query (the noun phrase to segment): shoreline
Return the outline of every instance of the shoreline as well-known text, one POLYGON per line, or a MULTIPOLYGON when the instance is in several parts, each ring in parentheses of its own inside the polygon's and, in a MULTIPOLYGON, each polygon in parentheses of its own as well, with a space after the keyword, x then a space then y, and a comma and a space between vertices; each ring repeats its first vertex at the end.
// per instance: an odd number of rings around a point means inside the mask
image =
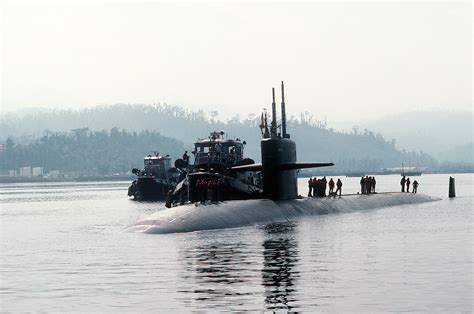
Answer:
POLYGON ((133 181, 136 177, 128 176, 91 176, 89 177, 65 178, 46 178, 24 177, 0 177, 0 183, 6 184, 13 183, 42 183, 65 182, 86 182, 109 181, 133 181))
MULTIPOLYGON (((88 177, 66 178, 50 178, 28 177, 0 177, 0 184, 19 183, 42 183, 65 182, 90 182, 113 181, 128 181, 132 182, 137 177, 133 176, 86 176, 88 177)), ((345 177, 356 177, 349 173, 334 173, 322 172, 320 173, 299 173, 297 178, 306 178, 322 176, 345 177)), ((474 174, 474 172, 431 172, 421 174, 420 176, 432 174, 474 174)), ((386 176, 392 175, 401 176, 401 174, 395 173, 386 173, 368 172, 363 176, 367 175, 374 176, 388 175, 386 176)))

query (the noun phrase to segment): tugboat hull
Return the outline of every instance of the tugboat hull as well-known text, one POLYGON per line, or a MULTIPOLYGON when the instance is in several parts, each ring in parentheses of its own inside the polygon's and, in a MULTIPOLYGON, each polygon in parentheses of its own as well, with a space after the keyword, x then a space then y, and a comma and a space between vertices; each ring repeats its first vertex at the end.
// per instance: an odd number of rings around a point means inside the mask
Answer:
MULTIPOLYGON (((135 168, 131 171, 138 177, 132 183, 128 190, 128 195, 138 201, 165 201, 169 190, 173 190, 183 172, 175 168, 171 167, 171 159, 169 155, 163 156, 156 152, 155 152, 144 157, 144 169, 140 170, 135 168)), ((176 160, 175 165, 178 160, 176 160)))
POLYGON ((129 188, 128 195, 133 196, 135 200, 144 201, 165 201, 168 190, 173 189, 171 185, 163 183, 158 181, 152 177, 138 177, 132 184, 129 188))

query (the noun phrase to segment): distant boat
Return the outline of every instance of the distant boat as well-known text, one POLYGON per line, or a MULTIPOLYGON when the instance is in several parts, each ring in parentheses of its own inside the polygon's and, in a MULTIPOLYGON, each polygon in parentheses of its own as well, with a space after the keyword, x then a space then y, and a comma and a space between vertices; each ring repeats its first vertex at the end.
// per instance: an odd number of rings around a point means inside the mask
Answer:
POLYGON ((415 172, 414 167, 409 167, 409 168, 413 169, 406 172, 404 170, 404 165, 402 162, 402 169, 401 176, 421 176, 421 171, 416 171, 415 172))
POLYGON ((421 176, 422 173, 419 171, 409 171, 402 173, 401 172, 401 176, 421 176))

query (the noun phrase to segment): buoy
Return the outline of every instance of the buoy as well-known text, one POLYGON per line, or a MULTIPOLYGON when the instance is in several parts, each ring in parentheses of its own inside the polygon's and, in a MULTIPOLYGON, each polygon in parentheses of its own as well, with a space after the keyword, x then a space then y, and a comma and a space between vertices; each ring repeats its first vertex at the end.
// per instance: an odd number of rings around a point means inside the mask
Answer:
POLYGON ((456 196, 455 189, 455 180, 454 178, 450 176, 449 183, 449 198, 454 198, 456 196))

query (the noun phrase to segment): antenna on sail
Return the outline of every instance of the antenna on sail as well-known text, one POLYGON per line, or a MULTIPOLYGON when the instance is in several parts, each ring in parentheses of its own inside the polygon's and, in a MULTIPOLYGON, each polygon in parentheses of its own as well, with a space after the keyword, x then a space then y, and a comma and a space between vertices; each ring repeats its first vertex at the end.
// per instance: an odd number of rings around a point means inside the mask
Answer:
POLYGON ((276 89, 272 88, 272 100, 273 98, 272 107, 272 113, 271 132, 271 137, 274 138, 277 136, 277 128, 276 111, 275 94, 275 90, 276 89))
POLYGON ((282 138, 289 138, 289 133, 287 136, 286 129, 286 114, 285 109, 284 90, 284 83, 282 80, 281 85, 282 100, 281 104, 282 118, 282 124, 281 122, 282 128, 282 138))

